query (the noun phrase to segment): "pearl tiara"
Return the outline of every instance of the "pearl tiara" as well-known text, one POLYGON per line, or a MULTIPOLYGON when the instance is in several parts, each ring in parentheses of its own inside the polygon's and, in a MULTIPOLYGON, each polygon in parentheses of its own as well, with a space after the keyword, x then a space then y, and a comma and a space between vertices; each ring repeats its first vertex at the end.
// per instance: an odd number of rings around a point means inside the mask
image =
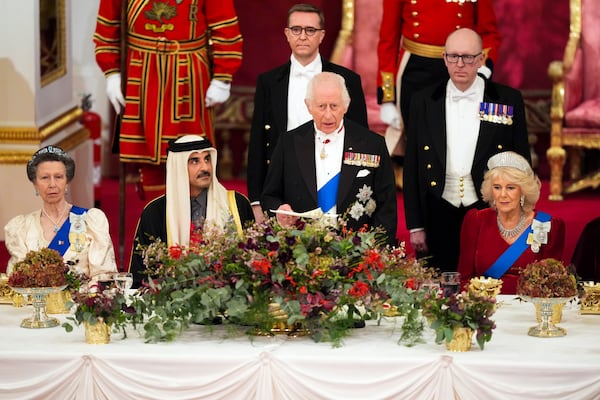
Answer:
POLYGON ((511 151, 507 151, 496 154, 489 159, 487 165, 489 170, 499 167, 510 167, 518 169, 528 174, 533 174, 533 170, 526 159, 517 153, 511 151))

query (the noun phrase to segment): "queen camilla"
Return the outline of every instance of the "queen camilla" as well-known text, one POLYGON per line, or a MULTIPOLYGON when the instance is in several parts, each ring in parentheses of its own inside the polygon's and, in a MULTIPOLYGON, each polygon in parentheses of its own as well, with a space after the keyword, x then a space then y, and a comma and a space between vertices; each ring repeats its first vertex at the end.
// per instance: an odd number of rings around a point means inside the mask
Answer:
POLYGON ((514 294, 521 269, 532 262, 547 258, 562 259, 565 235, 565 226, 562 220, 534 208, 540 196, 541 183, 525 158, 514 152, 507 151, 492 156, 488 161, 488 170, 485 174, 481 189, 483 200, 489 203, 490 208, 468 212, 463 222, 460 239, 460 253, 458 270, 465 285, 473 277, 484 276, 503 280, 502 293, 514 294))

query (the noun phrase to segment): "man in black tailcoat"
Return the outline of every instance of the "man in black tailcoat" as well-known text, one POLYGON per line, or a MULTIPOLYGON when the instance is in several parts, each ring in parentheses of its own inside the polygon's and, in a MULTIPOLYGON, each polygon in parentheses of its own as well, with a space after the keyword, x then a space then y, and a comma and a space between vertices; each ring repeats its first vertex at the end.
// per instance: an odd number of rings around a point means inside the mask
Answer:
POLYGON ((319 46, 325 36, 323 12, 318 8, 309 4, 295 4, 288 12, 287 26, 284 31, 292 52, 290 61, 270 71, 263 73, 258 77, 254 102, 254 110, 248 152, 247 180, 248 192, 256 220, 260 222, 263 218, 263 209, 260 204, 260 198, 271 158, 280 135, 303 124, 312 118, 304 104, 307 83, 316 74, 323 71, 333 72, 344 77, 346 85, 352 99, 346 117, 368 129, 366 105, 359 75, 348 69, 325 60, 319 54, 319 46))

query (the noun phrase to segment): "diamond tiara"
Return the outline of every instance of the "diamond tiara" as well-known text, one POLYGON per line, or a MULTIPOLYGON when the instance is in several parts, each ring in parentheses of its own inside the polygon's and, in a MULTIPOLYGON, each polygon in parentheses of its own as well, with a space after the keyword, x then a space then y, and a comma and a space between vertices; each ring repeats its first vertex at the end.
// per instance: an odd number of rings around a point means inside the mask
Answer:
POLYGON ((526 159, 517 153, 510 151, 500 153, 496 154, 489 159, 487 165, 488 169, 492 170, 491 169, 499 167, 510 167, 518 169, 528 174, 533 174, 533 170, 526 159))

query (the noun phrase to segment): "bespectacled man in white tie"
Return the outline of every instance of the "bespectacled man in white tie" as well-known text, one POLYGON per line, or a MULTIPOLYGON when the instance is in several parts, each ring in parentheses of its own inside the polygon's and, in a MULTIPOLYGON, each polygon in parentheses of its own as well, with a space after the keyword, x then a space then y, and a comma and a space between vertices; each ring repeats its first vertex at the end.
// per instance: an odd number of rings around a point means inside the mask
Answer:
POLYGON ((483 79, 476 74, 483 62, 482 39, 474 30, 464 28, 455 31, 448 36, 445 46, 444 60, 450 79, 446 82, 425 88, 414 95, 411 102, 407 127, 407 145, 403 176, 406 225, 410 232, 410 242, 417 255, 421 257, 428 256, 427 264, 445 271, 456 271, 458 261, 460 230, 464 216, 469 209, 485 207, 480 191, 487 160, 496 153, 511 150, 517 152, 531 162, 523 100, 520 92, 512 88, 483 79))
POLYGON ((257 222, 263 221, 264 216, 260 201, 265 179, 272 155, 280 135, 303 124, 312 118, 308 111, 304 102, 307 84, 312 77, 323 71, 333 72, 344 77, 352 101, 345 116, 368 129, 366 106, 360 76, 347 68, 332 63, 320 56, 319 47, 325 36, 325 28, 324 15, 320 9, 310 4, 296 4, 290 8, 284 33, 291 50, 290 61, 258 76, 254 101, 254 108, 248 152, 247 178, 248 194, 257 222))

